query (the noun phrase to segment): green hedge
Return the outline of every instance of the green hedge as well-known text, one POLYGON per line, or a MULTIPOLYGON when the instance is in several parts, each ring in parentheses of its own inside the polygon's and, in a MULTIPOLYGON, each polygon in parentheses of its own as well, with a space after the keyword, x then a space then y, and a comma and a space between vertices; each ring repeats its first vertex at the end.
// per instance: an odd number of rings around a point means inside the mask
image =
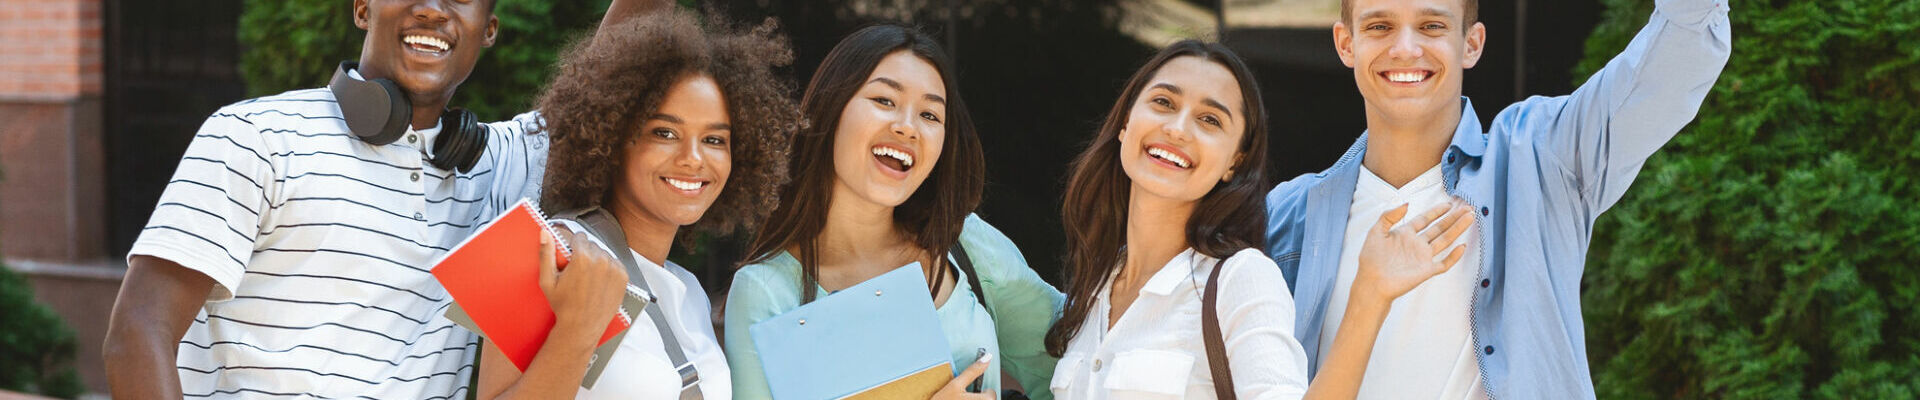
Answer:
MULTIPOLYGON (((62 398, 75 398, 85 390, 73 362, 77 351, 75 335, 58 314, 35 300, 31 284, 22 276, 0 262, 0 390, 31 393, 62 398)), ((4 171, 0 171, 0 180, 4 180, 4 171)))
POLYGON ((31 285, 25 278, 4 265, 0 265, 0 361, 0 389, 64 398, 73 398, 81 394, 84 389, 73 363, 77 349, 75 334, 55 312, 35 301, 31 285))
MULTIPOLYGON (((1650 161, 1625 199, 1596 225, 1582 299, 1595 382, 1601 398, 1909 398, 1920 396, 1920 206, 1920 159, 1920 48, 1912 41, 1920 31, 1920 2, 1905 0, 1825 0, 1817 1, 1733 1, 1733 56, 1695 121, 1650 161)), ((1587 76, 1625 46, 1653 9, 1651 0, 1604 0, 1608 10, 1587 45, 1587 57, 1575 75, 1587 76)))
MULTIPOLYGON (((610 0, 566 1, 528 0, 498 0, 495 12, 501 23, 496 45, 483 51, 471 76, 458 90, 451 105, 473 109, 482 121, 503 120, 527 109, 549 77, 558 52, 574 37, 592 33, 610 0)), ((237 33, 242 47, 241 70, 250 96, 268 95, 290 90, 323 86, 338 62, 357 58, 366 32, 352 25, 352 2, 337 0, 246 0, 237 33)))

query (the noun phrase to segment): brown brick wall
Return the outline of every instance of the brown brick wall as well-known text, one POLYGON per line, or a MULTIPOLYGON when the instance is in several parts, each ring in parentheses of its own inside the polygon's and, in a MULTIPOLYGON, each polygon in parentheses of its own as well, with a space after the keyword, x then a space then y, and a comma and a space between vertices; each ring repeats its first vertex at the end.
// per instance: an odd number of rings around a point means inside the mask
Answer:
POLYGON ((75 362, 87 387, 94 392, 107 392, 99 346, 124 267, 107 253, 102 97, 103 85, 102 0, 0 0, 0 250, 10 267, 25 273, 35 289, 37 299, 55 309, 75 332, 81 349, 75 362))
POLYGON ((22 98, 47 100, 68 99, 85 95, 99 95, 102 87, 102 34, 101 1, 95 0, 0 0, 0 98, 22 98))
POLYGON ((0 140, 0 249, 7 257, 60 262, 93 262, 106 257, 104 157, 99 120, 101 110, 99 100, 90 97, 61 102, 0 102, 0 121, 6 121, 0 140))
POLYGON ((102 2, 98 0, 0 0, 0 122, 0 181, 0 249, 7 257, 64 262, 91 262, 105 257, 104 161, 102 135, 102 2))

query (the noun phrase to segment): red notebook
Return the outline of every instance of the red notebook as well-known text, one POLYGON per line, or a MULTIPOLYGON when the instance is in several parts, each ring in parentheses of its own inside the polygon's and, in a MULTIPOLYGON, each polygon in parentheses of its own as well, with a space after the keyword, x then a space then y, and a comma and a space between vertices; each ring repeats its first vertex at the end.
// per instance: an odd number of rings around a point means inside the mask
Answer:
MULTIPOLYGON (((538 235, 553 237, 556 243, 556 262, 561 268, 565 267, 570 252, 546 223, 544 215, 528 200, 522 200, 443 256, 434 266, 431 272, 484 337, 502 350, 520 370, 525 371, 542 346, 556 322, 556 316, 539 285, 538 235)), ((603 344, 631 325, 631 318, 622 313, 614 318, 598 342, 603 344)))

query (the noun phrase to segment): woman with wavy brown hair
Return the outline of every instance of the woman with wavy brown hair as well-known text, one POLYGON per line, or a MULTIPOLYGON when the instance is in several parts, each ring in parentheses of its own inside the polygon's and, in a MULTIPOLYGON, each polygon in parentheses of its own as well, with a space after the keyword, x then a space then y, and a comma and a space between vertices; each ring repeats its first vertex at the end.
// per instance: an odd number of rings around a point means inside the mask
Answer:
POLYGON ((791 63, 791 51, 770 22, 743 31, 718 18, 700 22, 686 11, 668 9, 601 29, 594 37, 575 44, 566 52, 555 80, 537 102, 553 140, 541 203, 558 215, 578 215, 581 222, 559 221, 571 235, 583 235, 623 261, 637 286, 657 303, 635 318, 610 359, 593 360, 605 366, 591 389, 580 387, 596 342, 630 286, 617 272, 585 286, 556 288, 596 293, 580 304, 553 304, 558 321, 537 356, 523 373, 490 343, 481 359, 478 394, 482 397, 677 398, 686 390, 710 399, 731 398, 730 370, 712 330, 707 294, 692 273, 666 259, 674 242, 691 243, 691 235, 680 235, 683 226, 702 233, 723 234, 754 227, 778 201, 771 194, 785 182, 790 136, 805 124, 789 97, 790 85, 774 76, 771 69, 791 63), (693 382, 682 382, 685 371, 697 371, 693 382))
MULTIPOLYGON (((1163 48, 1130 78, 1090 145, 1073 163, 1061 212, 1067 235, 1067 306, 1044 340, 1049 353, 1062 356, 1049 387, 1062 399, 1155 398, 1234 399, 1352 398, 1372 344, 1365 334, 1343 335, 1310 392, 1304 348, 1294 336, 1294 301, 1281 269, 1258 249, 1265 227, 1267 119, 1259 87, 1247 65, 1224 45, 1187 40, 1163 48)), ((1411 229, 1435 225, 1421 233, 1386 235, 1406 212, 1382 217, 1371 233, 1383 236, 1359 249, 1361 266, 1354 284, 1396 296, 1431 274, 1430 266, 1456 264, 1462 251, 1450 245, 1472 222, 1460 214, 1425 213, 1410 220, 1411 229)), ((1354 332, 1378 332, 1375 326, 1350 329, 1354 332)))
POLYGON ((921 266, 956 367, 964 370, 933 398, 989 398, 1014 385, 1001 379, 1003 371, 1043 399, 1047 397, 1044 385, 1055 360, 1044 352, 1039 341, 1060 303, 1060 294, 1037 276, 1011 241, 973 213, 984 188, 983 156, 950 62, 934 40, 910 28, 883 24, 855 32, 836 45, 816 71, 801 104, 811 126, 794 140, 792 184, 781 192, 782 202, 751 244, 750 261, 736 272, 726 308, 726 343, 729 359, 736 368, 735 395, 747 399, 771 398, 766 376, 784 371, 764 371, 748 327, 831 293, 916 262, 921 266), (978 377, 985 393, 971 393, 965 388, 978 377))

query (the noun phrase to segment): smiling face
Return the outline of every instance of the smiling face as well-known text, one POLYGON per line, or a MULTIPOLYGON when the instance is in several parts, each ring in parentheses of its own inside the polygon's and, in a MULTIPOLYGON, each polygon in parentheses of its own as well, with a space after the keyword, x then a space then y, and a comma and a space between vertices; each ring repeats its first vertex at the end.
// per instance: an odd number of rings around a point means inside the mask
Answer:
POLYGON ((944 80, 932 64, 908 51, 902 50, 891 53, 881 60, 844 107, 834 133, 833 156, 835 175, 834 201, 857 199, 887 207, 903 204, 927 178, 943 151, 947 110, 944 80))
POLYGON ((655 113, 638 122, 638 126, 624 146, 624 176, 614 189, 613 208, 635 207, 640 212, 632 213, 675 226, 685 226, 699 221, 724 188, 731 170, 731 128, 725 100, 716 82, 707 75, 690 75, 670 87, 655 113))
POLYGON ((360 59, 360 73, 369 79, 382 78, 392 80, 407 93, 409 100, 416 105, 444 105, 457 86, 469 76, 482 49, 493 44, 499 23, 491 11, 492 0, 355 0, 354 5, 354 19, 356 26, 367 31, 360 59))
POLYGON ((1125 127, 1120 132, 1119 158, 1123 169, 1133 182, 1135 191, 1178 201, 1197 201, 1230 176, 1233 167, 1243 155, 1238 152, 1246 128, 1244 98, 1235 75, 1223 65, 1196 56, 1181 56, 1167 61, 1151 78, 1132 104, 1125 127))
POLYGON ((1477 22, 1467 24, 1465 6, 1461 0, 1350 0, 1352 19, 1335 24, 1334 31, 1336 48, 1343 62, 1354 71, 1357 86, 1365 99, 1370 112, 1379 112, 1390 118, 1427 116, 1450 110, 1459 103, 1464 69, 1472 68, 1480 57, 1485 35, 1485 27, 1477 22))

